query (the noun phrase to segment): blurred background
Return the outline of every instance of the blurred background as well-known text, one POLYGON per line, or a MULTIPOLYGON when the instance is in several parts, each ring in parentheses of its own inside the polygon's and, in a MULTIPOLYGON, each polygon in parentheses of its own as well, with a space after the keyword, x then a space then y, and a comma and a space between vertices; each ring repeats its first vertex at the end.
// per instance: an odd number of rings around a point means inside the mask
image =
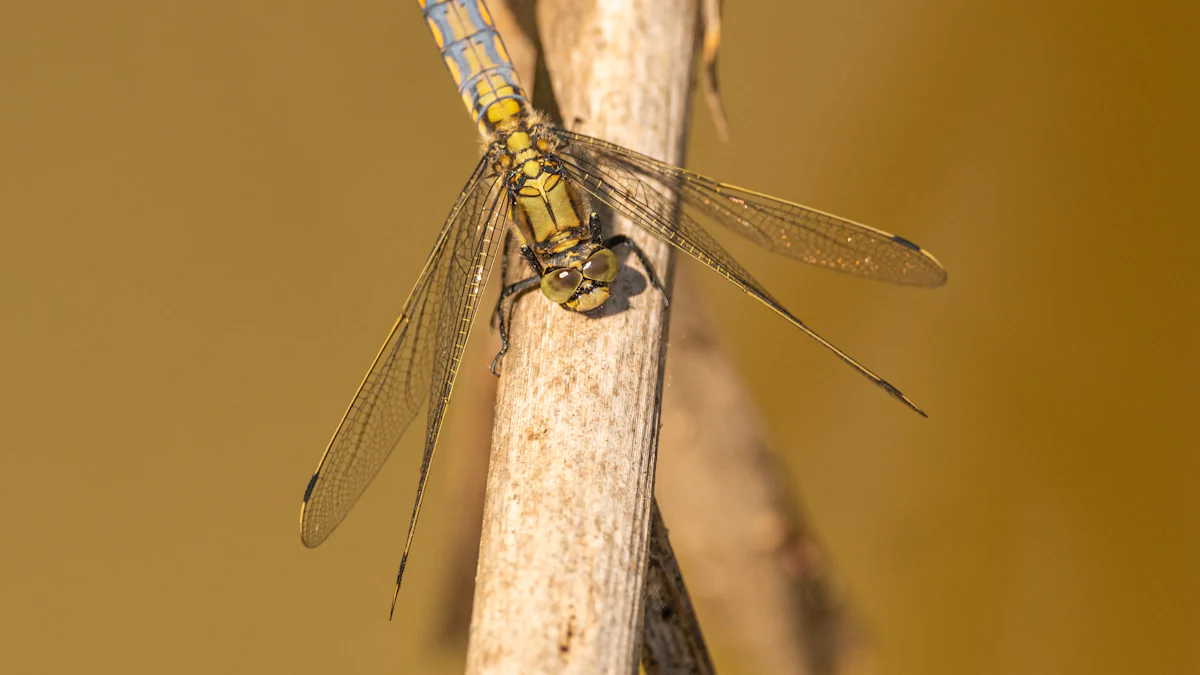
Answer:
MULTIPOLYGON (((313 467, 404 299, 478 154, 478 142, 414 3, 251 0, 177 3, 9 3, 0 26, 0 413, 6 534, 0 559, 0 668, 7 672, 461 672, 465 638, 446 640, 441 619, 470 597, 453 593, 462 505, 477 499, 482 477, 447 459, 435 476, 396 620, 385 619, 418 465, 417 434, 410 434, 335 538, 311 552, 297 538, 298 503, 313 467)), ((721 340, 738 366, 871 652, 870 673, 1200 673, 1200 505, 1194 490, 1200 475, 1200 337, 1191 254, 1200 243, 1193 203, 1200 192, 1200 12, 1193 3, 1040 3, 857 0, 837 3, 727 2, 720 70, 733 139, 722 145, 699 98, 687 164, 701 172, 897 232, 934 252, 949 270, 949 285, 930 293, 873 284, 801 266, 733 241, 729 246, 774 294, 824 335, 900 386, 931 414, 920 420, 716 276, 685 271, 711 302, 721 340)), ((496 339, 480 326, 443 435, 440 458, 476 456, 489 421, 487 364, 496 339)), ((722 672, 755 672, 721 634, 700 605, 722 672)))

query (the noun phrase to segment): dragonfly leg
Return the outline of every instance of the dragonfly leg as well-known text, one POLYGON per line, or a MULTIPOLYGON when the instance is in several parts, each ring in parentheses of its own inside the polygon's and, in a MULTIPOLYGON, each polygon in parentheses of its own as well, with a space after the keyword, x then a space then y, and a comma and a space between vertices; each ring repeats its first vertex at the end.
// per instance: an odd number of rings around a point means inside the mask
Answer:
MULTIPOLYGON (((509 252, 512 235, 511 229, 505 228, 504 233, 504 238, 500 249, 501 253, 500 258, 500 278, 502 283, 508 279, 508 274, 509 252)), ((489 327, 494 330, 496 327, 497 315, 499 312, 499 304, 496 310, 489 318, 489 327)))
MULTIPOLYGON (((524 279, 502 288, 495 310, 492 315, 491 322, 492 327, 498 327, 501 339, 501 349, 494 358, 490 369, 493 375, 499 376, 498 366, 501 359, 509 348, 507 321, 503 306, 506 299, 511 296, 519 296, 537 286, 544 271, 539 261, 528 246, 522 245, 519 250, 522 256, 529 264, 536 276, 524 279)), ((508 251, 511 238, 511 230, 506 230, 502 249, 504 252, 501 259, 501 280, 507 279, 508 251)))
POLYGON ((601 224, 599 216, 596 212, 592 212, 589 217, 588 223, 589 231, 589 235, 592 241, 603 241, 603 238, 601 224))
POLYGON ((637 243, 625 235, 616 235, 603 242, 606 248, 612 249, 617 246, 628 246, 637 257, 644 269, 652 285, 659 291, 662 296, 665 307, 669 307, 669 300, 665 291, 653 267, 650 263, 647 257, 637 243))
POLYGON ((539 286, 540 282, 540 276, 534 276, 517 282, 502 288, 493 318, 494 322, 498 325, 501 341, 501 348, 494 358, 490 368, 493 375, 499 376, 498 366, 501 359, 509 348, 508 329, 506 316, 503 308, 504 300, 510 296, 519 296, 539 286))
POLYGON ((530 266, 534 274, 539 277, 543 275, 545 271, 537 257, 530 247, 526 245, 522 245, 520 248, 520 252, 530 266))
MULTIPOLYGON (((506 229, 501 247, 500 272, 500 279, 504 282, 508 277, 508 267, 509 259, 508 254, 512 233, 510 229, 506 229)), ((531 266, 535 275, 541 276, 544 272, 529 246, 521 245, 520 250, 521 255, 531 266)), ((500 316, 501 304, 506 295, 502 293, 500 301, 490 318, 490 328, 495 329, 497 325, 497 320, 500 316)))

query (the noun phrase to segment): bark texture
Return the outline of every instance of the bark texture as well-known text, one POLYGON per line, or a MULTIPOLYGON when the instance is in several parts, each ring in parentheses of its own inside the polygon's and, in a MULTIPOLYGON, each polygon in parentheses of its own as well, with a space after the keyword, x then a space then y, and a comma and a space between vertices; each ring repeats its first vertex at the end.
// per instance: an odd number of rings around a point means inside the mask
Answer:
MULTIPOLYGON (((467 663, 467 673, 631 673, 640 657, 646 563, 667 327, 663 301, 631 255, 614 283, 614 299, 589 316, 568 312, 534 295, 519 302, 514 314, 512 347, 505 359, 498 395, 467 663)), ((545 59, 558 106, 568 126, 677 164, 682 161, 696 26, 696 3, 685 0, 600 0, 594 4, 546 0, 537 6, 545 59)), ((672 262, 668 245, 616 218, 606 233, 626 233, 638 241, 669 288, 672 262)))

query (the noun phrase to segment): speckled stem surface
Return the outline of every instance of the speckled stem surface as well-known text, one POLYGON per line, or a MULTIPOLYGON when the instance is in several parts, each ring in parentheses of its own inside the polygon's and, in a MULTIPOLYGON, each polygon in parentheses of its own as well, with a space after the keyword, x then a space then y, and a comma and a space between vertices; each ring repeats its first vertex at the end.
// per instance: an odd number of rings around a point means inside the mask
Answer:
MULTIPOLYGON (((663 301, 633 257, 622 257, 624 268, 614 283, 614 299, 590 316, 566 311, 534 293, 519 301, 514 314, 512 346, 504 361, 498 397, 466 673, 607 673, 625 675, 636 671, 640 651, 644 586, 668 317, 663 301)), ((567 126, 677 164, 682 162, 698 7, 689 0, 598 0, 593 4, 564 0, 544 0, 538 4, 539 31, 557 103, 567 126)), ((628 233, 638 241, 669 288, 673 259, 668 246, 618 218, 606 232, 628 233)))

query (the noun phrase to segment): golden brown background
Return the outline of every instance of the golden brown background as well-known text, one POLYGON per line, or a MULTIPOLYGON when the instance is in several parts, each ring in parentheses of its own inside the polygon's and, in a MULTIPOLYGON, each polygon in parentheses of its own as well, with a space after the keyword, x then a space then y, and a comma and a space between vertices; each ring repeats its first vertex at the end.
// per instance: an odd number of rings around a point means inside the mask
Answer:
MULTIPOLYGON (((411 436, 332 542, 309 552, 297 540, 297 505, 315 462, 412 283, 443 218, 476 159, 477 141, 413 2, 123 2, 8 3, 0 21, 0 396, 3 538, 0 566, 0 670, 12 673, 460 672, 463 655, 436 642, 457 503, 477 487, 438 473, 402 598, 403 613, 389 625, 385 615, 418 462, 411 436)), ((861 0, 835 3, 727 2, 721 70, 734 140, 721 146, 700 103, 688 163, 697 170, 899 232, 935 252, 951 272, 948 286, 930 293, 878 285, 804 268, 735 243, 733 251, 798 315, 903 388, 932 414, 921 421, 715 276, 702 277, 810 516, 874 644, 880 673, 1200 673, 1200 542, 1196 235, 1200 13, 1193 3, 1038 3, 861 0)), ((467 370, 441 446, 446 457, 472 438, 483 411, 470 394, 489 378, 482 365, 467 370)), ((472 347, 480 364, 493 338, 478 330, 472 347)))

